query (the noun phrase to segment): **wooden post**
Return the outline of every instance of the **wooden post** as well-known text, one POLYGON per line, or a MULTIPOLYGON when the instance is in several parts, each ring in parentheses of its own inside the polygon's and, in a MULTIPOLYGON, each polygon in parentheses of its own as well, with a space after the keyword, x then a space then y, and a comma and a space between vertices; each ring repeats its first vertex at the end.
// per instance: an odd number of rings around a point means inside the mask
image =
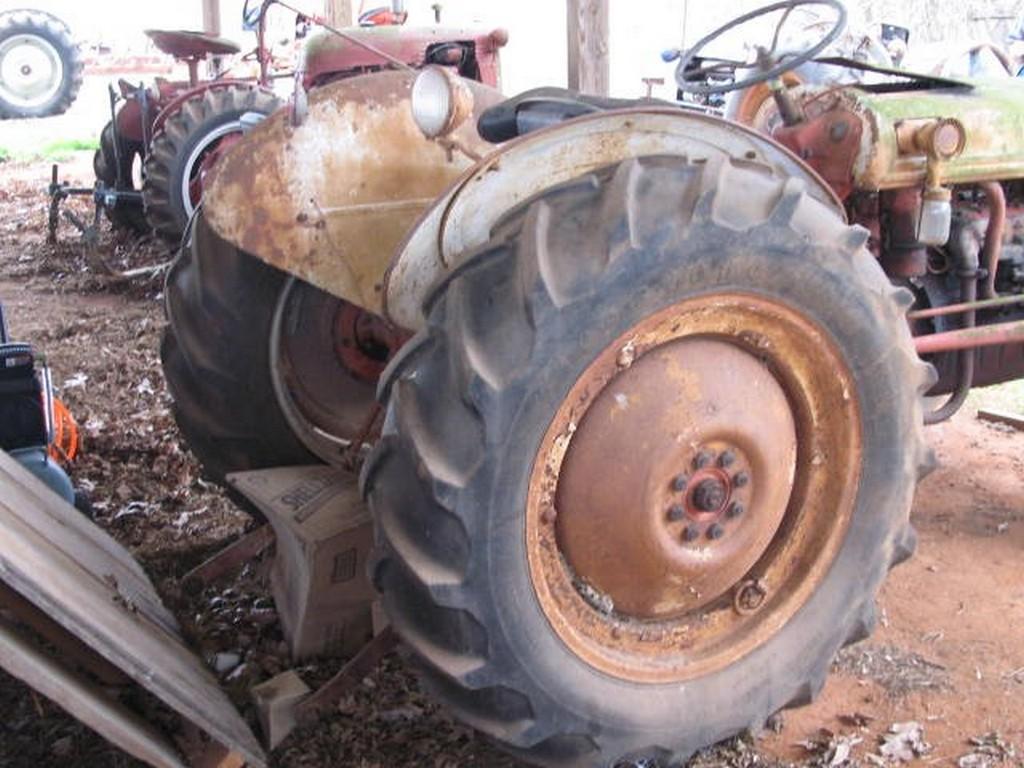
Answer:
POLYGON ((352 0, 324 0, 324 14, 328 24, 335 27, 342 28, 353 26, 353 5, 352 0))
POLYGON ((609 0, 567 0, 568 88, 592 95, 609 95, 609 0))
POLYGON ((221 32, 220 0, 202 0, 203 31, 214 36, 220 36, 221 32))

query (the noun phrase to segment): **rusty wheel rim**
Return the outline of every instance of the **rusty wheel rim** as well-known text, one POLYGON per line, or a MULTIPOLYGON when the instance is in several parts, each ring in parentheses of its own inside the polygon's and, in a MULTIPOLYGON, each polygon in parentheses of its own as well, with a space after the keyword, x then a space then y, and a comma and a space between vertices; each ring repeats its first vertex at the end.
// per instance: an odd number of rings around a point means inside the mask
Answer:
POLYGON ((768 640, 808 601, 838 552, 852 515, 860 471, 860 413, 852 377, 833 341, 817 325, 785 305, 764 297, 735 293, 688 299, 646 318, 606 347, 578 378, 554 416, 534 460, 527 501, 526 544, 532 584, 549 624, 574 654, 592 666, 619 678, 649 682, 681 681, 726 667, 768 640))
POLYGON ((386 344, 400 345, 400 339, 392 333, 381 342, 372 332, 376 326, 375 320, 361 320, 358 308, 301 280, 290 279, 282 291, 273 315, 269 345, 271 379, 279 407, 296 435, 309 450, 325 462, 335 461, 346 446, 363 432, 368 415, 375 404, 376 378, 394 350, 386 344), (373 338, 374 345, 357 344, 364 337, 373 338), (351 336, 357 328, 363 328, 360 337, 351 336))

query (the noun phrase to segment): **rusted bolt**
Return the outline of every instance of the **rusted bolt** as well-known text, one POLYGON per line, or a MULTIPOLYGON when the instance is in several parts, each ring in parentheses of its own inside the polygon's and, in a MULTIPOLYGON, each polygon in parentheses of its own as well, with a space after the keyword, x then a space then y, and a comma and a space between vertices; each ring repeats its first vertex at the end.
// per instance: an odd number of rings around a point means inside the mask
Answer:
POLYGON ((709 466, 714 460, 714 454, 706 450, 700 450, 693 460, 693 464, 696 469, 700 469, 709 466))
POLYGON ((710 526, 707 531, 707 535, 709 539, 715 540, 721 538, 724 534, 724 530, 721 525, 715 523, 710 526))
POLYGON ((681 474, 672 479, 672 490, 679 492, 684 491, 687 486, 689 479, 686 475, 681 474))
POLYGON ((749 481, 749 475, 745 472, 741 471, 736 474, 733 478, 733 485, 738 488, 744 487, 749 481))
POLYGON ((733 607, 736 612, 745 615, 754 613, 762 607, 768 595, 767 586, 759 579, 752 579, 743 582, 737 587, 734 594, 733 607))
POLYGON ((734 452, 727 449, 721 453, 718 459, 718 465, 723 468, 726 468, 732 465, 736 461, 736 456, 734 452))
POLYGON ((695 507, 701 512, 712 512, 720 509, 726 500, 727 490, 720 480, 713 478, 708 478, 698 483, 693 492, 692 500, 695 507))
POLYGON ((673 522, 681 520, 686 512, 680 504, 673 504, 669 509, 667 515, 668 519, 673 522))
POLYGON ((682 536, 683 540, 687 542, 691 542, 697 539, 700 534, 699 528, 695 525, 691 524, 684 529, 682 536))
POLYGON ((741 516, 745 510, 743 504, 733 501, 726 510, 726 516, 731 519, 741 516))

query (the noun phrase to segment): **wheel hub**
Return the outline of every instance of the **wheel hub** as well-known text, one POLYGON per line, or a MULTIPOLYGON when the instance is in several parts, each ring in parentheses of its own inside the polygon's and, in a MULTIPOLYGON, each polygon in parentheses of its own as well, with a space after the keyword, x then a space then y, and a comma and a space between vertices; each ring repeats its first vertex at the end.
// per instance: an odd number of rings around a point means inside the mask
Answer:
POLYGON ((680 682, 724 668, 767 641, 808 601, 830 569, 850 523, 860 479, 861 416, 852 375, 833 341, 818 325, 780 301, 748 293, 723 293, 686 299, 642 319, 606 346, 580 374, 556 409, 534 459, 526 504, 526 549, 535 597, 553 629, 579 659, 612 676, 639 682, 680 682))
POLYGON ((727 341, 685 338, 658 345, 617 376, 590 407, 578 427, 564 461, 556 500, 558 542, 579 583, 608 597, 617 613, 639 619, 665 619, 704 605, 723 594, 758 560, 777 530, 790 495, 796 458, 795 426, 785 392, 758 358, 727 341))

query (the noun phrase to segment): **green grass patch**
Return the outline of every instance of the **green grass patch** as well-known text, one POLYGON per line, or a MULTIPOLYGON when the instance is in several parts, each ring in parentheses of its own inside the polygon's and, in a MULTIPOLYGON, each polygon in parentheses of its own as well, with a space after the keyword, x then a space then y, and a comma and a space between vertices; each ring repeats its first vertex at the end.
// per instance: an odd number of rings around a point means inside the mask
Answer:
POLYGON ((95 151, 99 146, 98 141, 91 139, 65 139, 51 142, 38 149, 18 151, 13 151, 4 147, 0 147, 0 162, 11 160, 23 162, 29 162, 42 160, 51 161, 65 161, 70 159, 75 152, 86 151, 95 151))
POLYGON ((79 151, 93 151, 99 148, 98 141, 93 139, 88 140, 84 139, 67 139, 49 143, 36 152, 31 154, 42 159, 53 160, 65 159, 71 155, 71 153, 79 151))

